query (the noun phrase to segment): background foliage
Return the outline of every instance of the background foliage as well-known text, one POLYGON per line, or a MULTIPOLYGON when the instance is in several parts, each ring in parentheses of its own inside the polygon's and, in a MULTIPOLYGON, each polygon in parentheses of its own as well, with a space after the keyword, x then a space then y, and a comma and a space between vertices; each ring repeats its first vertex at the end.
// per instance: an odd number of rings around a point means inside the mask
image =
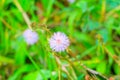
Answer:
POLYGON ((120 0, 75 0, 73 4, 66 0, 1 0, 0 3, 0 80, 59 80, 89 80, 90 78, 99 80, 103 80, 107 77, 112 79, 110 80, 120 80, 120 0), (45 26, 52 32, 60 31, 66 33, 69 37, 71 44, 69 48, 72 51, 67 51, 60 53, 54 53, 58 55, 56 57, 49 47, 48 40, 50 35, 45 30, 45 26), (22 35, 23 31, 29 27, 30 25, 39 35, 39 41, 35 44, 29 47, 24 40, 22 35), (25 19, 26 13, 28 17, 28 20, 25 19), (81 63, 87 67, 82 67, 81 63), (30 22, 32 24, 26 24, 30 22), (92 71, 95 70, 96 72, 92 71))

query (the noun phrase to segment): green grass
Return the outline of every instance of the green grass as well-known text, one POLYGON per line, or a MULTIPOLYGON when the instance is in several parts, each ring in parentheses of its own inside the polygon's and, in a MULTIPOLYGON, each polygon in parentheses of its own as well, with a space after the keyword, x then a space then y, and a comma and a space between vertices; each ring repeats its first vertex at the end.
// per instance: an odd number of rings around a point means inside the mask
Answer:
POLYGON ((120 22, 120 0, 77 0, 73 3, 70 3, 66 0, 1 0, 0 5, 0 80, 87 80, 91 79, 96 80, 106 80, 110 78, 114 78, 115 80, 119 80, 120 78, 120 22), (57 53, 51 50, 49 45, 48 40, 53 33, 58 31, 64 32, 70 39, 70 45, 67 50, 63 52, 57 53), (39 40, 35 44, 31 46, 27 45, 22 35, 24 31, 29 28, 37 32, 39 36, 39 40))

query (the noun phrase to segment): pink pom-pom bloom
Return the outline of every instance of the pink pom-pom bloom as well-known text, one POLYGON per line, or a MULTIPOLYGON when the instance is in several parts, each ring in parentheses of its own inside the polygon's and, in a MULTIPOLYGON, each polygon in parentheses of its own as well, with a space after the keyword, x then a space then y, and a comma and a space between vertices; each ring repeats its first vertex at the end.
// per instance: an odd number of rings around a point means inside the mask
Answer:
POLYGON ((35 32, 29 29, 28 29, 24 31, 23 36, 28 45, 32 45, 38 41, 38 34, 35 32))
POLYGON ((53 35, 49 40, 50 47, 53 51, 57 52, 61 52, 65 50, 70 44, 70 42, 68 38, 64 33, 60 32, 57 32, 53 34, 53 35))

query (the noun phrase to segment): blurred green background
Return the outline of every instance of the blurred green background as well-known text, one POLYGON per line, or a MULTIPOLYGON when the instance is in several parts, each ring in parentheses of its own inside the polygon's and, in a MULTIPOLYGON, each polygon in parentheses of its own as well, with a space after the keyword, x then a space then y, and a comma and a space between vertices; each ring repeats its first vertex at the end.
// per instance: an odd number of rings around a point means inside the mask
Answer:
POLYGON ((120 80, 120 0, 0 0, 0 80, 91 80, 89 79, 96 80, 107 80, 108 78, 111 80, 120 80), (54 53, 59 56, 55 56, 49 47, 48 40, 50 34, 47 33, 44 28, 46 25, 48 30, 53 33, 59 31, 66 33, 70 40, 71 44, 68 48, 72 51, 67 51, 59 53, 54 53), (28 29, 28 27, 32 27, 32 29, 36 31, 39 35, 39 39, 37 43, 29 47, 24 40, 22 35, 24 30, 28 29), (87 67, 81 67, 83 63, 87 67), (68 55, 70 53, 73 55, 68 55), (96 72, 92 71, 95 70, 96 72))

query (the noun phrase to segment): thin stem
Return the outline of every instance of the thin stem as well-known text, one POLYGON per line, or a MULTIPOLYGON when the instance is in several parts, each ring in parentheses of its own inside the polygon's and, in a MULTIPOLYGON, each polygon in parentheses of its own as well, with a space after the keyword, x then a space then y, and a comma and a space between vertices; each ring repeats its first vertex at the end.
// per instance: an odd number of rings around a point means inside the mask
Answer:
MULTIPOLYGON (((54 56, 58 65, 60 72, 62 70, 63 71, 67 74, 70 80, 74 80, 71 76, 67 70, 65 66, 63 66, 59 58, 60 57, 56 57, 58 56, 54 54, 54 56)), ((61 76, 59 72, 59 80, 61 80, 61 76)))
POLYGON ((101 15, 100 22, 103 22, 105 19, 106 7, 106 0, 102 0, 102 6, 101 15))
POLYGON ((61 64, 61 63, 58 57, 54 56, 58 65, 58 80, 61 80, 61 76, 60 74, 61 68, 60 70, 61 64))
POLYGON ((60 65, 59 67, 59 72, 58 70, 59 76, 59 80, 61 80, 61 74, 60 65))
POLYGON ((110 18, 108 17, 110 16, 117 11, 120 10, 120 5, 118 6, 109 12, 107 14, 106 18, 110 18))
POLYGON ((29 28, 30 29, 32 30, 31 23, 28 17, 28 16, 22 8, 18 1, 19 0, 13 0, 14 3, 22 14, 25 21, 29 28))
POLYGON ((112 55, 112 53, 104 46, 103 45, 104 49, 108 55, 112 57, 115 62, 120 66, 120 62, 118 61, 120 61, 118 57, 119 56, 114 55, 116 54, 112 55))
MULTIPOLYGON (((79 60, 79 65, 83 67, 85 70, 93 74, 93 76, 99 75, 100 76, 106 80, 107 80, 107 78, 101 74, 93 70, 88 68, 80 61, 79 60)), ((76 67, 75 67, 74 63, 70 60, 68 59, 70 58, 64 57, 66 58, 62 58, 68 61, 70 65, 74 67, 78 70, 80 70, 76 67)), ((73 53, 72 51, 71 53, 73 53)))
POLYGON ((1 20, 5 26, 9 29, 12 30, 13 29, 11 25, 7 23, 4 19, 0 18, 0 22, 1 20))
POLYGON ((46 80, 47 80, 44 75, 41 71, 37 64, 35 62, 29 54, 27 54, 28 57, 36 69, 39 71, 40 75, 42 75, 42 77, 46 80))

